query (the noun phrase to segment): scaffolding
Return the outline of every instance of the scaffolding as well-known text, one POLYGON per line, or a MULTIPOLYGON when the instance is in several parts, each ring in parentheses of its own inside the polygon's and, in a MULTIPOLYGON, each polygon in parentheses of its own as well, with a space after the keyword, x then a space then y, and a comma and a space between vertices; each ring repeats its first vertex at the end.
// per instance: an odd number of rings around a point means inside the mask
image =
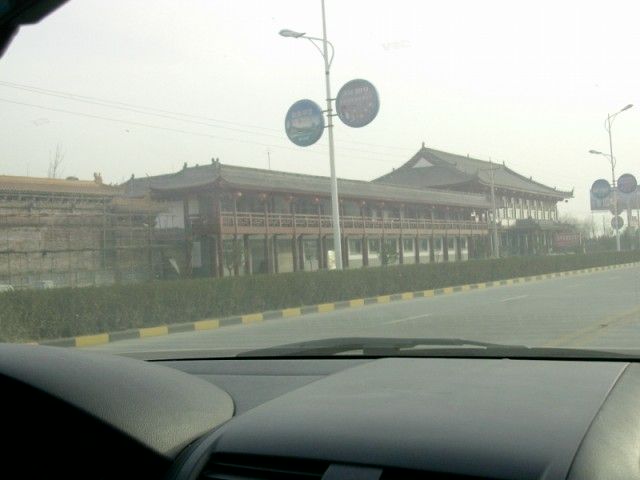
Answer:
POLYGON ((167 248, 167 240, 157 243, 154 228, 157 214, 162 210, 160 205, 147 199, 134 199, 113 195, 99 195, 35 192, 2 193, 0 197, 0 283, 10 284, 17 288, 30 288, 45 281, 56 286, 93 286, 149 280, 162 276, 162 251, 167 248))

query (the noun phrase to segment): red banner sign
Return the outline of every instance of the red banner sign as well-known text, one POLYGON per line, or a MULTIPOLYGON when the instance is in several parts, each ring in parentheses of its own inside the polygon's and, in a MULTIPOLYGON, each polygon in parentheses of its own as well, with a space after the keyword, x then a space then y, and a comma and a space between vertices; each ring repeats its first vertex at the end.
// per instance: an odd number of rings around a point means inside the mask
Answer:
POLYGON ((577 232, 559 232, 554 234, 553 241, 554 249, 571 248, 580 246, 581 242, 581 234, 577 232))

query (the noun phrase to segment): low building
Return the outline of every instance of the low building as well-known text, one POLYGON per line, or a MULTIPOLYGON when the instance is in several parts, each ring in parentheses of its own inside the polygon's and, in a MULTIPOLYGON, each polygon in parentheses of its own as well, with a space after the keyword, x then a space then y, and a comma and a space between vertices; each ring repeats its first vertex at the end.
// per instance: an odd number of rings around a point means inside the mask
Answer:
MULTIPOLYGON (((493 185, 501 240, 506 253, 544 253, 552 249, 552 233, 557 225, 557 202, 571 196, 570 192, 559 191, 528 179, 504 166, 429 149, 423 146, 413 158, 398 169, 374 181, 338 180, 342 241, 343 264, 347 269, 395 262, 400 264, 458 261, 488 256, 491 252, 490 232, 493 204, 490 190, 493 185)), ((226 165, 214 159, 210 165, 187 167, 176 173, 130 180, 123 185, 126 195, 135 198, 148 196, 164 204, 164 213, 159 215, 156 224, 158 231, 183 232, 183 253, 171 258, 185 275, 220 276, 332 268, 333 241, 329 177, 324 177, 226 165)))
POLYGON ((136 199, 122 196, 122 188, 103 184, 100 175, 96 174, 93 181, 79 180, 73 177, 58 179, 12 176, 0 176, 0 282, 18 287, 51 286, 77 286, 100 285, 123 281, 135 281, 152 278, 154 274, 152 247, 152 236, 155 219, 160 210, 158 205, 144 198, 136 199))

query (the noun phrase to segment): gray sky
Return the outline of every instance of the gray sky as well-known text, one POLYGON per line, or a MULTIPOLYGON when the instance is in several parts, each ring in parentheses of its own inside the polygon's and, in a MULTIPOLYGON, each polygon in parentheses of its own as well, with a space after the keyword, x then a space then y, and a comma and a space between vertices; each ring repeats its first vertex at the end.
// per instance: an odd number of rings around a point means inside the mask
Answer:
MULTIPOLYGON (((63 174, 88 178, 101 171, 106 182, 119 182, 129 177, 174 172, 185 162, 203 164, 218 156, 223 163, 266 168, 269 150, 273 169, 328 175, 327 135, 312 147, 300 148, 289 142, 283 130, 284 116, 292 102, 307 97, 322 105, 324 94, 323 58, 307 41, 281 38, 276 32, 285 27, 321 36, 320 0, 255 0, 172 0, 73 0, 38 25, 22 29, 0 62, 0 118, 3 134, 0 144, 0 174, 45 176, 51 153, 59 143, 65 152, 63 174), (80 101, 9 87, 7 83, 87 97, 80 101), (130 110, 132 105, 155 109, 155 115, 130 110), (118 109, 96 104, 104 101, 122 103, 118 109)), ((614 125, 614 153, 618 160, 617 172, 640 174, 640 102, 640 34, 637 1, 533 1, 374 2, 365 0, 327 0, 328 38, 337 46, 331 81, 334 93, 352 78, 366 78, 377 86, 382 110, 372 124, 357 130, 340 124, 335 128, 338 176, 369 180, 407 161, 424 140, 429 147, 501 162, 534 179, 565 190, 575 187, 576 198, 563 206, 564 212, 588 213, 588 187, 597 177, 611 178, 607 159, 586 153, 591 148, 608 151, 608 138, 603 126, 606 115, 634 102, 639 105, 619 116, 614 125)))

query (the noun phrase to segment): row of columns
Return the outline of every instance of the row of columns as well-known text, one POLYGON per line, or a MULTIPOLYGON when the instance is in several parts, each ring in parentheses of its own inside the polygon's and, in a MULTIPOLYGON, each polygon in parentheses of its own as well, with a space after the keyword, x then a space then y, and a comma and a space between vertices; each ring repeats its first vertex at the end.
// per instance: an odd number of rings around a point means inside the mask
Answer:
MULTIPOLYGON (((263 263, 256 268, 252 258, 252 246, 250 240, 255 239, 258 235, 235 235, 231 240, 232 250, 226 254, 231 256, 231 261, 233 275, 239 275, 241 271, 246 275, 257 273, 254 269, 264 273, 276 273, 280 271, 279 261, 278 240, 286 235, 261 235, 262 247, 262 259, 263 263)), ((315 242, 316 260, 319 269, 327 269, 329 265, 328 252, 328 246, 331 239, 331 235, 319 235, 311 238, 307 235, 289 235, 292 266, 292 270, 296 271, 308 269, 304 243, 315 242)), ((211 274, 220 277, 224 276, 226 267, 223 236, 219 234, 209 238, 209 251, 211 274)), ((404 264, 406 258, 404 246, 404 240, 410 238, 413 242, 413 263, 417 264, 421 263, 420 248, 420 239, 430 239, 429 258, 430 263, 435 261, 434 241, 436 237, 432 236, 406 236, 392 237, 398 240, 398 264, 404 264)), ((461 260, 460 241, 456 242, 455 258, 449 258, 448 239, 446 235, 441 237, 442 243, 443 261, 461 260)), ((369 266, 369 236, 357 236, 362 244, 362 266, 369 266)), ((355 237, 343 236, 342 241, 343 263, 344 268, 349 268, 349 239, 355 237)), ((476 237, 470 236, 468 244, 468 250, 470 259, 480 253, 476 246, 476 237)), ((374 237, 380 239, 381 247, 386 237, 374 237)), ((187 255, 191 255, 189 248, 187 255)))

